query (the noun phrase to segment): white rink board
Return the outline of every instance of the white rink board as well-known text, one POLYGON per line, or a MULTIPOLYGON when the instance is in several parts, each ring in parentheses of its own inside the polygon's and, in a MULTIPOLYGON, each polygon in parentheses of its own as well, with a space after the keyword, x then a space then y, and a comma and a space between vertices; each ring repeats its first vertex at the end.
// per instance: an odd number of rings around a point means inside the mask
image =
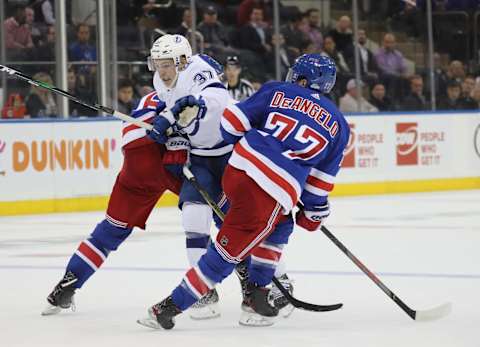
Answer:
POLYGON ((71 198, 90 196, 108 195, 111 189, 122 162, 121 145, 121 123, 117 121, 63 121, 61 122, 30 122, 0 123, 0 145, 4 142, 4 149, 0 156, 0 170, 6 173, 0 177, 0 201, 71 198))
MULTIPOLYGON (((0 202, 31 200, 73 198, 108 195, 122 163, 121 146, 121 122, 101 120, 65 121, 0 122, 0 202)), ((354 183, 446 178, 480 177, 480 113, 444 114, 427 114, 417 115, 411 114, 369 115, 351 116, 347 117, 352 127, 352 135, 342 169, 338 176, 338 183, 354 183)))
POLYGON ((480 176, 480 113, 448 114, 441 114, 403 115, 389 115, 355 116, 347 117, 351 128, 351 135, 344 160, 343 167, 338 176, 338 183, 376 182, 384 181, 447 178, 474 177, 480 176))

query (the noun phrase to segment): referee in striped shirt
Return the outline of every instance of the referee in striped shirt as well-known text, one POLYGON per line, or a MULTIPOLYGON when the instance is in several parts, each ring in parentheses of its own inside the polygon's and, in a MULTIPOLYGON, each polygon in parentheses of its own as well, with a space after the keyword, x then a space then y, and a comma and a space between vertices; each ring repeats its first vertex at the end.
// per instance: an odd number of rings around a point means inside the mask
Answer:
POLYGON ((225 75, 226 79, 225 86, 232 98, 238 101, 241 101, 247 98, 255 92, 255 91, 251 83, 247 80, 239 77, 242 71, 239 60, 237 56, 229 56, 226 61, 225 68, 225 75))

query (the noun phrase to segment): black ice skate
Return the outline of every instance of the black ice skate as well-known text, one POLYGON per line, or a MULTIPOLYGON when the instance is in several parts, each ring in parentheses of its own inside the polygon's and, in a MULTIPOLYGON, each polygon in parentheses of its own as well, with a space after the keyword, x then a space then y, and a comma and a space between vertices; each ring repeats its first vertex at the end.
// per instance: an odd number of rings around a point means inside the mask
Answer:
POLYGON ((148 317, 143 319, 138 319, 136 323, 155 329, 164 329, 168 330, 173 328, 175 324, 174 317, 183 312, 174 304, 171 295, 162 301, 154 305, 148 309, 148 317))
MULTIPOLYGON (((280 315, 285 318, 289 317, 292 312, 293 312, 294 308, 288 300, 280 291, 276 286, 276 285, 272 283, 272 288, 270 292, 271 300, 276 308, 278 308, 280 315)), ((236 274, 239 279, 241 287, 243 300, 245 300, 245 295, 249 278, 247 265, 243 261, 236 266, 235 271, 236 274)), ((290 294, 293 294, 293 281, 288 278, 287 274, 278 277, 279 282, 288 290, 290 294)))
POLYGON ((48 297, 47 296, 48 306, 42 311, 42 315, 51 315, 59 313, 62 309, 66 309, 71 308, 74 312, 75 308, 73 297, 76 289, 73 285, 79 280, 73 273, 69 271, 65 275, 62 280, 58 283, 48 297))
POLYGON ((212 289, 198 301, 193 305, 189 308, 189 316, 193 319, 199 320, 210 319, 215 318, 220 316, 219 301, 219 296, 216 289, 212 289))
POLYGON ((242 303, 241 307, 243 311, 239 322, 241 325, 254 326, 268 326, 274 324, 274 317, 278 316, 279 310, 273 304, 271 300, 270 289, 266 287, 261 287, 253 283, 249 282, 246 287, 245 298, 242 303))

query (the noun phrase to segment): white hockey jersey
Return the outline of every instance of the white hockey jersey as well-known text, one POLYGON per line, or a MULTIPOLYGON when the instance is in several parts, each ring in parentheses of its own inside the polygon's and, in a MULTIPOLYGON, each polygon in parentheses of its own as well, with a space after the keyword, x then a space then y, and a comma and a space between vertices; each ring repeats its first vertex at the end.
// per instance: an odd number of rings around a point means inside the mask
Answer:
MULTIPOLYGON (((179 72, 177 81, 172 88, 167 88, 156 71, 153 80, 155 91, 143 97, 136 109, 132 112, 132 116, 150 123, 155 115, 155 110, 159 100, 166 102, 166 109, 172 108, 177 100, 185 96, 192 95, 198 98, 202 96, 207 108, 206 116, 200 120, 198 131, 188 136, 191 144, 191 153, 200 156, 219 156, 230 152, 233 146, 224 142, 220 130, 220 122, 223 111, 230 103, 234 102, 225 88, 218 78, 216 71, 207 62, 197 55, 193 55, 191 63, 184 70, 179 72)), ((132 124, 125 124, 123 131, 124 146, 134 141, 140 143, 146 140, 146 131, 132 124)))

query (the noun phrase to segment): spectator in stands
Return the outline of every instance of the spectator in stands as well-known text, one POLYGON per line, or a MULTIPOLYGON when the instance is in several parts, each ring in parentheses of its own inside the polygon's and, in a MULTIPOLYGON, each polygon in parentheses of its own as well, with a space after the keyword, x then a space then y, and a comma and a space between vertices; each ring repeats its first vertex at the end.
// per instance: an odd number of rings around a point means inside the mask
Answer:
POLYGON ((336 45, 334 39, 330 36, 326 36, 324 40, 324 49, 323 54, 328 56, 334 60, 336 64, 337 68, 337 73, 343 74, 350 73, 351 71, 342 53, 340 52, 336 49, 336 45))
POLYGON ((475 87, 475 77, 471 75, 467 75, 469 76, 466 76, 461 85, 462 92, 461 95, 461 102, 463 103, 463 107, 466 109, 470 109, 470 110, 478 108, 478 104, 477 104, 476 100, 473 99, 472 94, 473 91, 475 87))
POLYGON ((308 21, 308 25, 305 29, 306 34, 307 34, 310 41, 314 46, 312 51, 318 53, 323 50, 323 36, 320 27, 320 12, 314 8, 309 8, 305 13, 305 17, 306 15, 308 21))
POLYGON ((336 85, 333 90, 333 97, 336 99, 342 95, 346 84, 349 79, 353 78, 353 75, 341 52, 338 52, 336 49, 335 42, 331 36, 326 36, 324 39, 324 50, 321 54, 329 57, 334 60, 337 68, 337 81, 336 85))
POLYGON ((281 32, 284 38, 286 48, 296 56, 299 56, 301 52, 304 47, 308 46, 309 40, 307 35, 304 30, 302 32, 302 14, 298 11, 293 13, 292 13, 286 25, 281 28, 281 32))
POLYGON ((344 52, 344 56, 349 66, 351 71, 355 71, 354 47, 358 46, 359 50, 360 62, 360 70, 362 79, 366 82, 371 86, 378 81, 379 73, 379 69, 374 55, 371 50, 367 48, 367 37, 365 29, 359 29, 358 34, 358 44, 356 44, 349 49, 344 52))
POLYGON ((4 22, 4 33, 5 47, 7 50, 7 55, 10 60, 29 60, 32 56, 33 43, 30 29, 26 23, 26 7, 23 5, 18 5, 14 7, 14 13, 12 17, 7 18, 4 22))
POLYGON ((351 46, 353 45, 353 36, 351 28, 351 21, 350 17, 346 16, 342 16, 336 23, 336 27, 328 32, 328 35, 332 37, 335 42, 338 51, 342 52, 342 53, 346 50, 351 50, 351 46))
POLYGON ((118 110, 123 113, 129 115, 134 108, 136 104, 136 100, 134 98, 134 85, 130 80, 126 79, 119 80, 118 89, 118 110))
MULTIPOLYGON (((273 33, 270 44, 274 48, 278 41, 279 48, 280 64, 280 77, 282 80, 285 78, 290 67, 298 56, 300 55, 297 50, 293 50, 286 46, 284 36, 281 34, 277 35, 273 33)), ((267 55, 267 62, 275 62, 275 50, 273 49, 267 55)), ((273 77, 275 74, 275 64, 270 63, 266 66, 268 66, 268 70, 273 77)))
POLYGON ((263 11, 262 7, 256 7, 252 9, 250 16, 250 21, 239 30, 238 35, 238 43, 240 48, 246 49, 261 55, 264 59, 268 53, 272 51, 272 46, 268 42, 267 24, 264 22, 263 11))
POLYGON ((371 91, 371 96, 369 102, 380 111, 393 111, 394 107, 392 101, 386 96, 386 92, 385 87, 384 85, 380 83, 376 83, 373 87, 371 91))
POLYGON ((360 83, 360 88, 357 88, 356 81, 355 79, 350 79, 348 82, 346 87, 347 91, 344 96, 340 98, 339 107, 340 111, 345 113, 356 112, 378 112, 378 109, 367 101, 361 94, 361 90, 358 90, 364 86, 363 82, 360 83), (359 97, 360 106, 357 99, 357 98, 359 97))
POLYGON ((405 32, 408 36, 415 37, 419 37, 424 29, 424 25, 421 23, 424 23, 423 14, 419 8, 415 4, 415 2, 404 1, 402 5, 404 9, 402 9, 392 16, 392 26, 393 30, 405 32))
POLYGON ((383 46, 379 49, 375 55, 375 58, 380 69, 383 74, 398 77, 402 76, 405 77, 406 75, 406 68, 405 59, 400 51, 396 50, 396 41, 395 37, 392 33, 388 33, 384 35, 383 42, 383 46))
POLYGON ((215 55, 219 54, 224 51, 229 44, 225 27, 218 21, 218 17, 217 10, 214 5, 210 5, 205 8, 203 15, 203 21, 199 24, 197 28, 199 32, 203 35, 204 41, 204 46, 208 53, 215 55))
POLYGON ((89 43, 90 39, 90 27, 86 24, 82 23, 77 26, 76 33, 77 40, 69 45, 69 59, 72 61, 96 61, 97 58, 95 45, 94 46, 89 43))
POLYGON ((480 86, 478 83, 474 88, 471 94, 472 99, 476 102, 476 106, 475 109, 480 109, 480 86))
POLYGON ((410 92, 405 98, 402 103, 402 110, 410 111, 414 111, 429 110, 430 106, 424 95, 423 90, 423 78, 419 75, 413 75, 410 79, 410 92))
POLYGON ((224 83, 231 97, 237 101, 241 101, 247 98, 255 92, 253 85, 247 80, 240 77, 242 70, 239 60, 237 56, 230 56, 226 58, 225 68, 225 72, 226 82, 224 83))
POLYGON ((460 110, 465 108, 463 103, 461 99, 461 84, 454 79, 453 79, 448 82, 447 87, 447 97, 439 100, 438 110, 460 110))
MULTIPOLYGON (((83 87, 79 82, 75 71, 73 67, 69 67, 68 70, 67 75, 68 91, 72 94, 76 96, 80 99, 88 102, 92 102, 96 101, 95 95, 87 88, 83 87)), ((71 100, 69 100, 69 108, 70 116, 74 117, 89 116, 97 116, 96 112, 82 105, 71 100)))
POLYGON ((462 62, 458 60, 455 60, 451 61, 448 67, 447 74, 447 78, 450 80, 455 80, 459 83, 461 83, 465 77, 465 70, 464 66, 462 62))
MULTIPOLYGON (((54 96, 49 90, 39 87, 32 86, 28 95, 25 102, 27 109, 27 113, 32 118, 57 117, 57 107, 54 96)), ((52 85, 54 84, 51 78, 47 73, 43 72, 39 72, 34 75, 32 79, 52 85)))
MULTIPOLYGON (((441 57, 439 53, 435 52, 434 55, 434 80, 436 97, 439 98, 446 96, 446 87, 448 79, 447 75, 445 71, 442 67, 441 57)), ((429 76, 424 76, 426 84, 425 90, 427 95, 429 95, 431 90, 430 81, 429 76)))
POLYGON ((403 97, 404 93, 404 88, 407 71, 405 60, 401 52, 396 49, 396 40, 394 35, 390 33, 384 34, 383 45, 375 54, 375 58, 380 71, 380 77, 386 88, 388 94, 392 95, 399 98, 403 97))
POLYGON ((38 23, 35 23, 35 13, 32 7, 26 7, 25 10, 26 19, 25 20, 25 25, 29 28, 34 46, 37 46, 38 42, 41 39, 42 35, 41 31, 38 25, 38 23))
POLYGON ((187 37, 188 32, 191 31, 192 25, 192 14, 190 8, 185 8, 183 11, 182 17, 182 21, 181 25, 177 28, 175 29, 175 33, 187 37))
POLYGON ((46 33, 38 43, 36 53, 36 59, 42 61, 53 61, 55 57, 55 37, 56 39, 55 27, 50 24, 47 28, 46 33))
MULTIPOLYGON (((251 13, 253 8, 260 8, 263 10, 264 18, 269 24, 271 21, 273 9, 273 4, 272 0, 243 0, 238 7, 237 12, 237 25, 240 27, 245 25, 249 22, 251 13)), ((280 9, 282 9, 282 5, 279 1, 280 9)))

